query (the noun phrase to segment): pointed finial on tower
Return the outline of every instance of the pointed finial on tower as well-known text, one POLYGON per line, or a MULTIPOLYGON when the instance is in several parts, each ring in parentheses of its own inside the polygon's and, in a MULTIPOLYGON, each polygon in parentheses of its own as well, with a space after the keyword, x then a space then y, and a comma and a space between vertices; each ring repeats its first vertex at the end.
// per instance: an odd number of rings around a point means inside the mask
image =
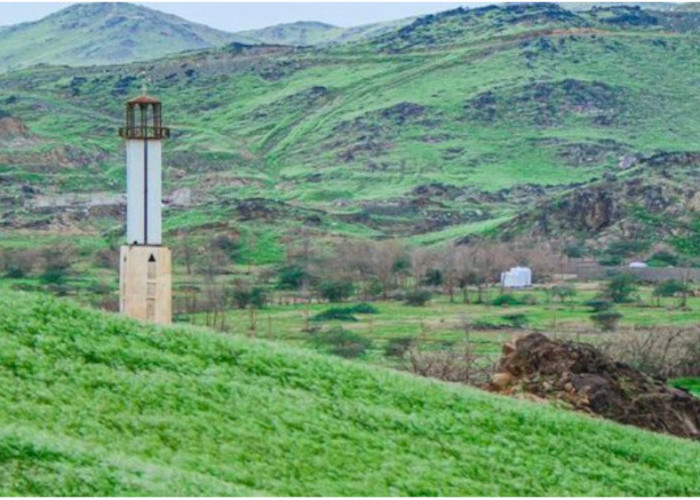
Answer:
POLYGON ((145 70, 141 72, 142 79, 142 83, 141 90, 143 95, 147 95, 148 87, 149 82, 150 84, 150 79, 146 71, 145 70))

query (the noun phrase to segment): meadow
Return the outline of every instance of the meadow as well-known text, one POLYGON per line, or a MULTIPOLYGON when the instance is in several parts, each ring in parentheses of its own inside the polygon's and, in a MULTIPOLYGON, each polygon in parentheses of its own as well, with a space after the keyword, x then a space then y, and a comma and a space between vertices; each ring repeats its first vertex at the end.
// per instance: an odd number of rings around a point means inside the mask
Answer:
POLYGON ((696 443, 639 430, 535 403, 492 395, 472 388, 420 378, 379 367, 329 357, 301 348, 193 327, 164 328, 145 325, 107 313, 83 309, 69 301, 5 290, 0 297, 0 382, 5 389, 0 394, 0 492, 4 495, 167 495, 385 495, 504 495, 697 495, 700 451, 696 443))

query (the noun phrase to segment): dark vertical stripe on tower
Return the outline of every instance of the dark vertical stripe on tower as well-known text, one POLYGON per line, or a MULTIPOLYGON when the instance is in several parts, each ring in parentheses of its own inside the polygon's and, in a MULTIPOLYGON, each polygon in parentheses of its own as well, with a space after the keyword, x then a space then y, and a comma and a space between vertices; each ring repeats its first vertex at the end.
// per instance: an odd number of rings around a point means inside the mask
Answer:
POLYGON ((144 137, 144 245, 148 244, 147 236, 148 232, 148 139, 144 137))

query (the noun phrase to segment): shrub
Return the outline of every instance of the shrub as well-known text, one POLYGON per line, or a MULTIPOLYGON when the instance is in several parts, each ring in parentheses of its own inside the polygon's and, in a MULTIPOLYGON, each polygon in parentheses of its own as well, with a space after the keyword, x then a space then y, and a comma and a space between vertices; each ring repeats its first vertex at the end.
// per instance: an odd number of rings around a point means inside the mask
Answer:
POLYGON ((265 307, 267 303, 267 293, 261 287, 255 287, 249 290, 243 288, 239 288, 233 291, 233 300, 237 308, 244 309, 249 306, 253 309, 261 309, 265 307))
POLYGON ((532 294, 526 294, 522 296, 521 300, 524 305, 535 305, 539 302, 536 296, 532 294))
POLYGON ((587 302, 586 305, 592 308, 593 312, 599 312, 611 309, 613 307, 613 303, 609 300, 602 298, 596 298, 598 299, 593 299, 587 302))
POLYGON ((573 298, 576 294, 576 290, 573 286, 569 285, 557 285, 550 289, 550 293, 553 297, 558 298, 561 303, 565 303, 567 299, 573 298))
POLYGON ((384 355, 387 357, 399 358, 403 358, 410 348, 414 345, 415 341, 414 337, 396 337, 388 340, 387 344, 384 350, 384 355))
POLYGON ((629 365, 636 369, 655 377, 662 378, 700 375, 700 330, 696 329, 662 328, 656 327, 645 331, 623 331, 612 337, 608 341, 601 345, 602 350, 613 359, 629 365))
POLYGON ((305 280, 309 281, 310 277, 301 266, 294 265, 285 267, 279 270, 279 272, 277 288, 284 290, 299 290, 303 285, 305 280))
POLYGON ((648 262, 650 266, 655 267, 660 267, 677 266, 679 262, 678 256, 675 255, 667 251, 659 251, 652 255, 648 262))
POLYGON ((506 293, 501 295, 497 297, 493 300, 493 305, 498 306, 507 306, 522 305, 522 300, 513 294, 506 293))
POLYGON ((430 300, 432 296, 430 292, 426 290, 413 290, 415 291, 410 291, 405 294, 405 304, 412 306, 423 306, 430 300))
POLYGON ((521 313, 505 315, 501 317, 506 321, 512 326, 519 329, 525 327, 529 321, 526 315, 521 313))
POLYGON ((356 358, 365 354, 368 349, 373 345, 371 340, 357 333, 346 330, 341 327, 335 327, 325 332, 321 332, 314 335, 314 344, 318 347, 322 348, 335 355, 347 358, 356 358))
POLYGON ((354 286, 352 282, 348 281, 325 280, 319 284, 317 289, 321 296, 330 302, 339 302, 349 297, 354 292, 354 286))
POLYGON ((604 331, 613 331, 616 329, 619 322, 622 317, 622 314, 616 311, 610 310, 606 310, 591 315, 591 319, 597 327, 604 331))
POLYGON ((358 321, 352 314, 377 314, 378 310, 369 304, 364 303, 346 307, 334 307, 326 310, 316 315, 312 319, 316 321, 339 320, 344 321, 358 321))
POLYGON ((623 258, 618 255, 603 255, 598 259, 598 263, 602 266, 618 266, 622 264, 623 258))
POLYGON ((632 301, 632 295, 637 292, 637 281, 635 277, 628 274, 618 274, 611 279, 607 284, 605 288, 606 295, 615 303, 623 303, 632 301))
POLYGON ((569 243, 564 248, 563 252, 567 257, 572 258, 581 258, 585 256, 587 252, 586 246, 582 243, 569 243))
POLYGON ((476 330, 488 330, 501 329, 502 325, 499 324, 492 321, 481 319, 472 323, 471 327, 476 330))
POLYGON ((370 304, 365 303, 361 303, 354 306, 349 307, 348 309, 351 313, 360 314, 378 314, 379 311, 373 306, 370 304))
POLYGON ((24 250, 13 250, 7 249, 0 252, 0 263, 4 272, 6 277, 15 279, 27 277, 31 273, 38 258, 38 254, 35 252, 24 250))
POLYGON ((68 274, 67 269, 59 268, 49 268, 44 271, 39 277, 42 283, 48 285, 61 285, 65 284, 68 274))
POLYGON ((678 294, 685 293, 689 293, 689 287, 683 283, 676 280, 671 279, 658 283, 653 290, 653 295, 656 297, 672 297, 678 294))
POLYGON ((443 277, 442 272, 438 269, 429 269, 426 274, 421 283, 426 286, 441 286, 443 283, 443 277))
POLYGON ((327 321, 332 320, 347 321, 357 322, 358 320, 352 313, 350 308, 330 308, 320 313, 315 315, 312 319, 314 321, 327 321))
POLYGON ((108 269, 117 269, 119 266, 119 253, 117 250, 113 250, 109 248, 105 248, 96 251, 93 258, 95 265, 101 268, 108 269))

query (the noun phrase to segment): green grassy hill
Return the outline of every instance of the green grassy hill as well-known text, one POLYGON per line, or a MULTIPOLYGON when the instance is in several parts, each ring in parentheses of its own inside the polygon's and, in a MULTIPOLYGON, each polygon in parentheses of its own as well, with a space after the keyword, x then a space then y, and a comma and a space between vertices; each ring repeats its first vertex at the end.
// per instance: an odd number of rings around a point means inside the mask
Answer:
POLYGON ((276 44, 296 46, 324 45, 366 40, 397 29, 412 22, 413 18, 406 18, 398 20, 344 28, 319 22, 307 21, 280 24, 260 29, 237 32, 236 35, 247 38, 253 39, 265 44, 276 44))
POLYGON ((235 41, 252 42, 249 38, 217 30, 135 4, 123 3, 93 3, 73 5, 38 21, 16 25, 0 31, 0 71, 25 67, 40 63, 82 66, 97 64, 111 64, 139 60, 146 60, 181 51, 218 46, 235 41))
POLYGON ((28 126, 32 140, 3 139, 9 145, 0 155, 0 227, 6 230, 120 231, 121 212, 75 209, 35 210, 35 199, 65 193, 119 192, 124 189, 123 153, 116 131, 122 120, 124 99, 139 92, 141 71, 148 71, 153 81, 152 92, 163 98, 166 120, 174 131, 165 151, 165 190, 192 189, 192 207, 166 209, 166 238, 182 227, 192 231, 243 231, 252 226, 271 239, 304 226, 318 235, 374 237, 390 236, 435 243, 492 228, 526 208, 620 171, 622 159, 697 152, 699 91, 697 85, 699 13, 686 11, 660 11, 621 6, 572 12, 551 3, 460 9, 423 17, 376 37, 326 47, 300 48, 235 44, 142 63, 84 68, 33 68, 0 76, 0 109, 28 126))
POLYGON ((310 496, 401 495, 633 495, 699 495, 700 451, 698 444, 614 424, 542 405, 496 396, 466 387, 446 384, 259 341, 194 329, 150 327, 41 296, 4 292, 0 298, 0 419, 0 493, 4 495, 306 495, 310 496))

